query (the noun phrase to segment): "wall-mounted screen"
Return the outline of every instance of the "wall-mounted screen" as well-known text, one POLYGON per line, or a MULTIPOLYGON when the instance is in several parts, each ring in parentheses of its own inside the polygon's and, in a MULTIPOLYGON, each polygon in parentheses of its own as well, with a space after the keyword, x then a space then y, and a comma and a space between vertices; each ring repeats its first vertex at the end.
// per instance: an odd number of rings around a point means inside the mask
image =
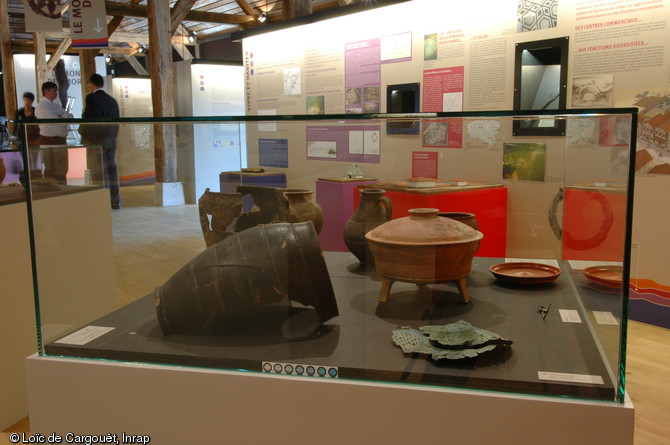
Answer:
MULTIPOLYGON (((409 83, 405 84, 387 85, 387 113, 393 113, 397 114, 408 113, 418 113, 420 110, 420 83, 409 83)), ((393 120, 387 122, 387 134, 419 134, 420 123, 416 120, 393 120)))
MULTIPOLYGON (((566 104, 568 37, 522 43, 516 44, 514 110, 546 112, 550 110, 564 109, 566 104)), ((514 125, 514 135, 565 135, 565 125, 563 120, 530 118, 515 120, 514 125)))

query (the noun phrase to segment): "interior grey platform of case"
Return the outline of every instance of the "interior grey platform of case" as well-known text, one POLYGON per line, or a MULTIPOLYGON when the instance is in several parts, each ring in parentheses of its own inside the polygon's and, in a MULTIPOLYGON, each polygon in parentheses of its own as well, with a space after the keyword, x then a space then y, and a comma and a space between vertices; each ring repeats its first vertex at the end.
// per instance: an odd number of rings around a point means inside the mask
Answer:
POLYGON ((475 258, 468 282, 471 303, 463 304, 454 284, 419 286, 409 283, 395 282, 388 303, 378 303, 380 284, 377 274, 362 271, 356 259, 350 253, 326 252, 325 256, 338 304, 340 315, 322 325, 318 323, 314 310, 296 303, 283 302, 232 315, 217 314, 211 317, 205 326, 195 331, 164 336, 160 329, 153 306, 153 295, 148 295, 89 324, 93 326, 114 327, 111 331, 82 346, 51 342, 44 347, 46 355, 197 366, 262 372, 266 362, 335 368, 337 377, 377 381, 413 383, 464 388, 565 396, 614 401, 616 384, 601 347, 596 341, 584 307, 595 306, 595 310, 619 311, 620 297, 594 288, 576 272, 566 271, 553 283, 538 285, 519 285, 500 282, 494 278, 488 268, 505 260, 490 258, 475 258), (417 354, 404 354, 390 339, 395 326, 419 326, 451 323, 464 319, 479 328, 490 330, 514 342, 510 347, 475 358, 439 364, 417 354), (603 383, 577 383, 568 381, 540 380, 538 372, 601 377, 603 383), (577 310, 582 323, 564 323, 559 314, 559 309, 577 310), (537 308, 552 305, 544 320, 537 308), (587 306, 577 295, 577 289, 591 301, 587 306))

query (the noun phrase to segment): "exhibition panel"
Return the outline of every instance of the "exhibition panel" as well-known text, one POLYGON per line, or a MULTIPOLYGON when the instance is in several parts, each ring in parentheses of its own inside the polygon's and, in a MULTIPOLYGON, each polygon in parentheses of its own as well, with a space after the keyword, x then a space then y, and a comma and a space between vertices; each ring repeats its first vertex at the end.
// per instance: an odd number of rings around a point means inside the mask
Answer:
POLYGON ((215 368, 294 376, 478 389, 624 403, 626 313, 628 297, 636 120, 635 109, 555 111, 551 114, 501 112, 214 117, 44 121, 39 125, 77 125, 86 156, 81 180, 67 175, 76 165, 70 146, 30 146, 26 158, 38 152, 45 163, 27 182, 40 355, 215 368), (126 161, 153 154, 155 183, 119 186, 115 155, 126 161), (514 134, 515 122, 522 120, 525 126, 564 125, 566 134, 514 134), (123 133, 123 144, 112 147, 104 136, 123 133), (446 142, 455 130, 459 146, 446 142), (133 198, 142 193, 156 202, 133 198), (419 133, 396 131, 416 127, 419 133))

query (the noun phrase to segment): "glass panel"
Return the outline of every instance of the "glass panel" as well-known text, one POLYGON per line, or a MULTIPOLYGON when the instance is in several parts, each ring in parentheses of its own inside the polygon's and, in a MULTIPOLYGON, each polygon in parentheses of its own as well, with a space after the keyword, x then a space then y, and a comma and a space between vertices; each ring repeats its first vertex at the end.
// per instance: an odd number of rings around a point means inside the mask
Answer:
POLYGON ((509 112, 418 115, 370 115, 174 118, 103 122, 67 121, 84 140, 70 133, 62 145, 30 145, 27 156, 35 162, 29 188, 41 355, 213 367, 295 375, 432 385, 612 401, 622 401, 629 252, 631 182, 630 165, 635 117, 629 109, 600 112, 516 116, 509 112), (567 136, 513 137, 515 120, 550 119, 565 122, 567 136), (388 121, 419 125, 420 135, 388 134, 388 121), (118 127, 116 151, 95 135, 118 127), (115 199, 113 161, 117 167, 120 203, 115 199))

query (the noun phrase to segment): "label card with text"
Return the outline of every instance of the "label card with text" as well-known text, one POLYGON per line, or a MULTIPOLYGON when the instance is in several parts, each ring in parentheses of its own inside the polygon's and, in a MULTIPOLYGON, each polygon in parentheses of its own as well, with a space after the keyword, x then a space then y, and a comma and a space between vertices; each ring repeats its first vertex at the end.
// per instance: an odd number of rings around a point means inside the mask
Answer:
POLYGON ((578 383, 593 384, 605 384, 601 376, 593 375, 574 374, 568 373, 551 372, 543 371, 538 371, 538 376, 539 380, 555 381, 566 382, 578 383))
POLYGON ((611 312, 605 311, 593 311, 594 316, 597 323, 603 325, 613 325, 615 326, 619 324, 618 320, 614 316, 611 312))
POLYGON ((77 345, 84 345, 111 331, 115 329, 114 327, 91 326, 87 326, 56 341, 55 343, 77 345))
POLYGON ((568 323, 582 323, 582 321, 577 311, 575 310, 559 309, 559 311, 562 321, 568 323))
POLYGON ((438 152, 432 152, 414 151, 412 154, 412 177, 424 177, 436 179, 438 178, 438 152))

